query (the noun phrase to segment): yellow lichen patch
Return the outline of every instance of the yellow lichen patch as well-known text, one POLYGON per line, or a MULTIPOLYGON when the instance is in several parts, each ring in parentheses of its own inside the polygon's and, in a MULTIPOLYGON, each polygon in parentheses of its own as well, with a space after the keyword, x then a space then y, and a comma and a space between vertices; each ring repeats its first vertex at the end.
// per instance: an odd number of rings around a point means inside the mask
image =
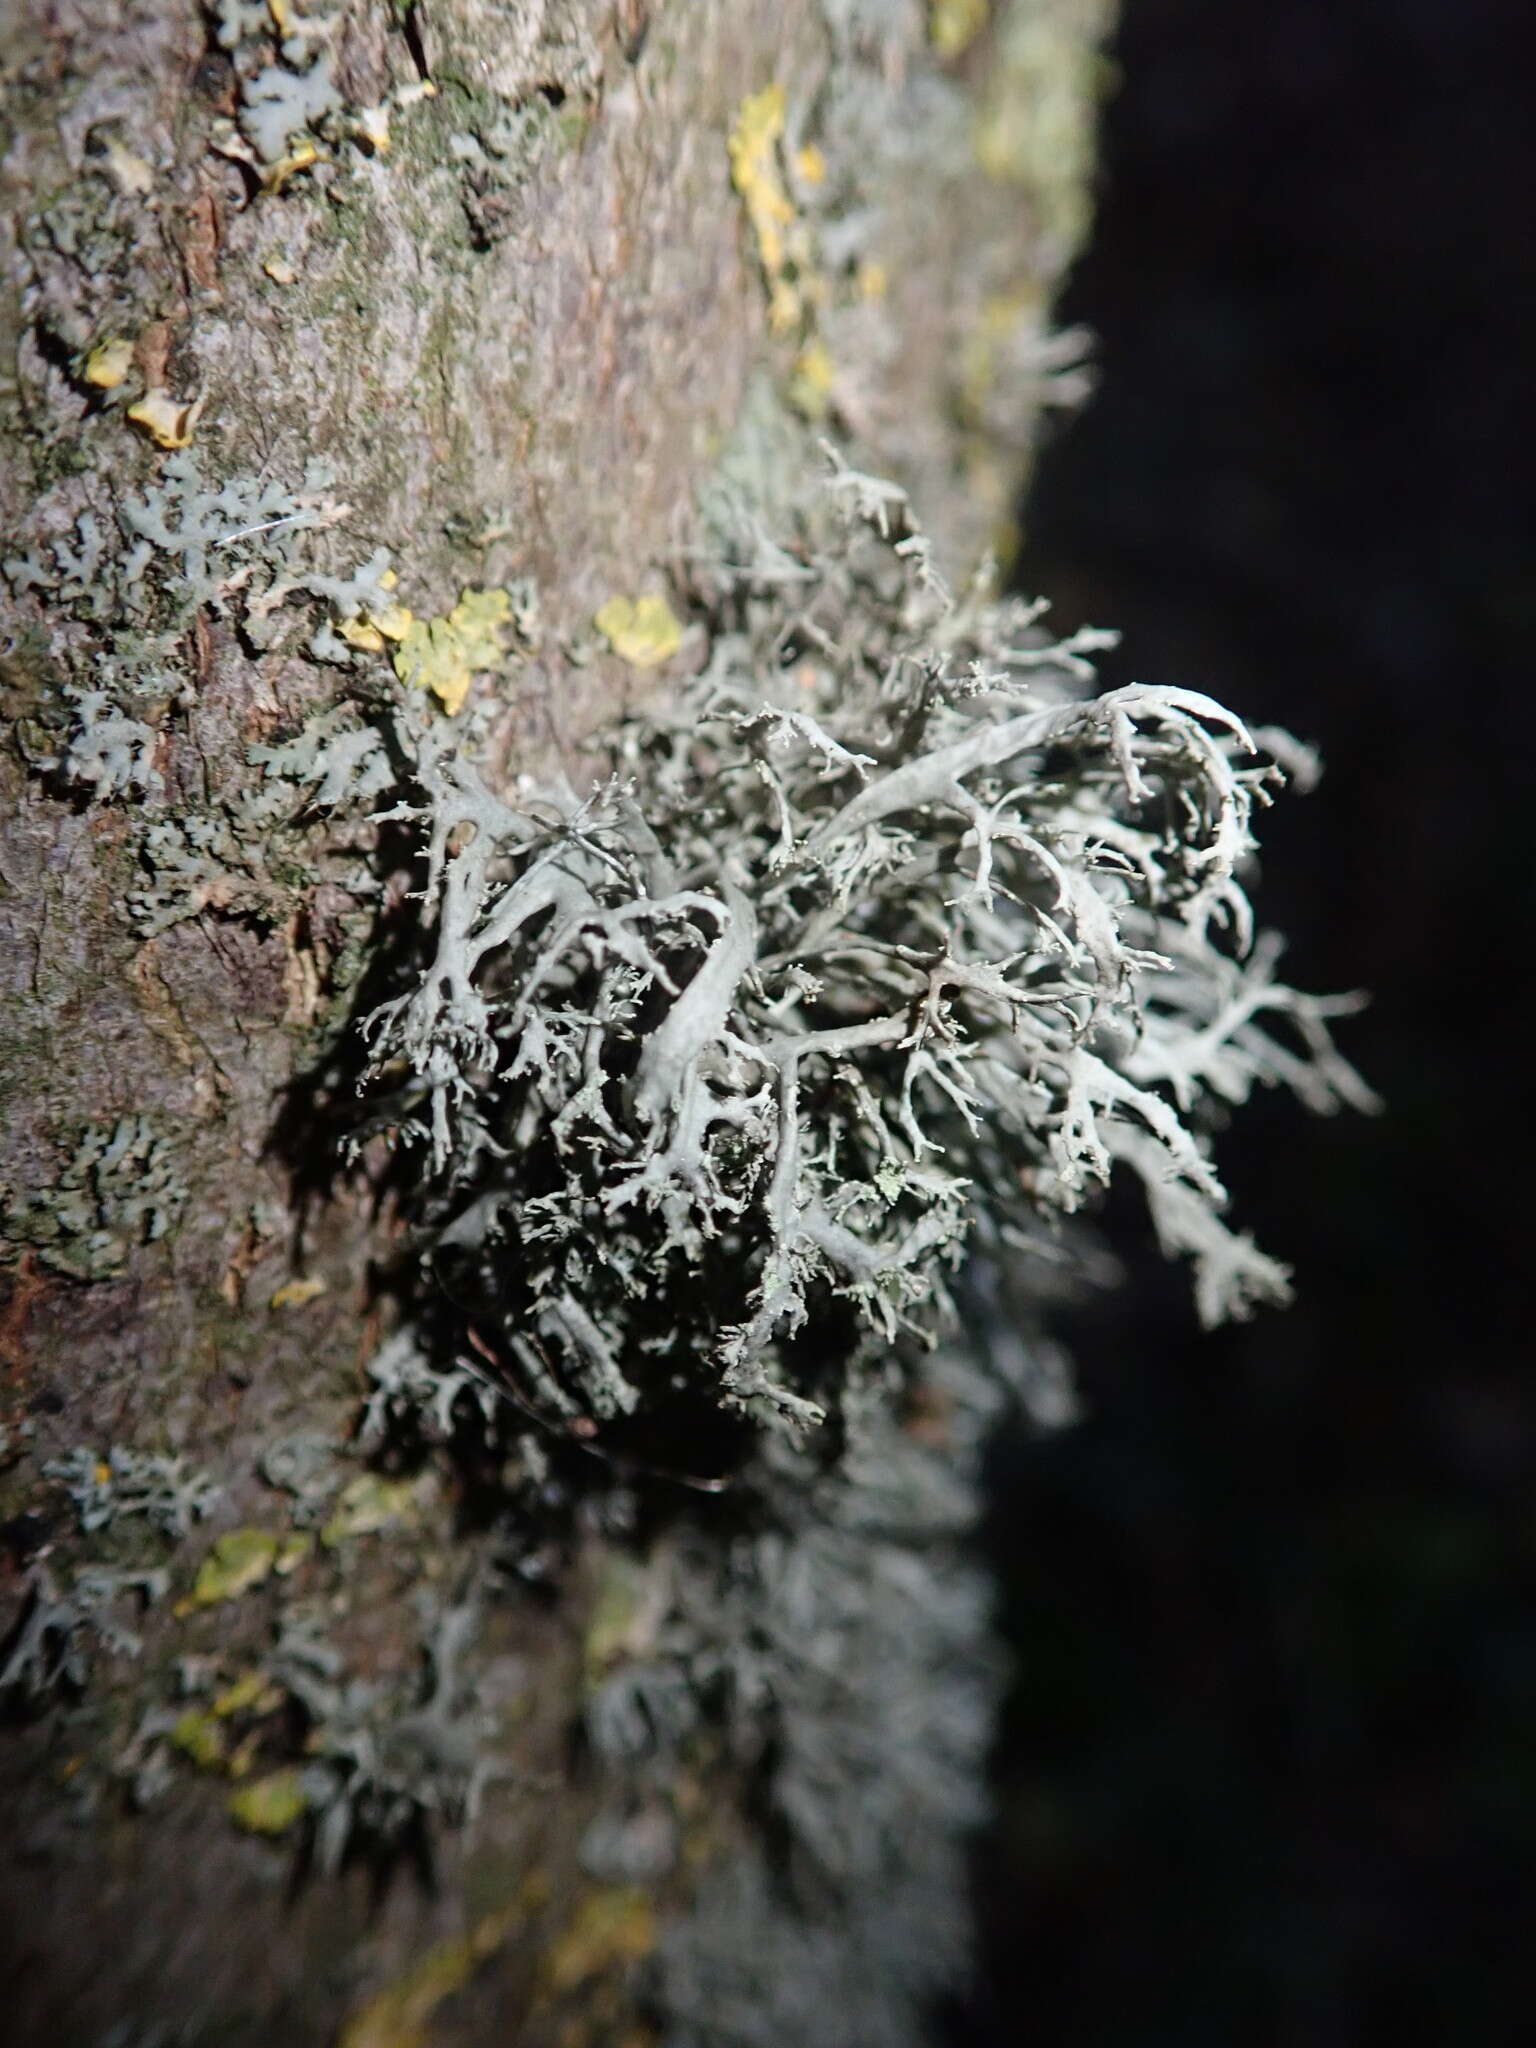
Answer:
POLYGON ((289 1281, 278 1287, 270 1298, 269 1307, 274 1310, 302 1306, 326 1293, 329 1285, 323 1277, 311 1275, 289 1281))
POLYGON ((208 1770, 223 1770, 227 1759, 227 1734, 211 1710, 194 1708, 184 1713, 173 1726, 170 1733, 170 1742, 198 1768, 208 1770))
POLYGON ((134 346, 133 341, 115 336, 101 342, 87 355, 82 374, 85 382, 99 389, 110 390, 118 388, 128 377, 133 366, 134 346))
POLYGON ((633 599, 615 595, 607 600, 594 615, 594 624, 620 658, 637 668, 650 669, 673 657, 682 642, 682 626, 663 597, 643 596, 633 599))
POLYGON ((406 684, 431 690, 451 715, 462 709, 474 673, 496 667, 506 652, 500 633, 513 619, 511 597, 504 588, 481 591, 465 589, 453 611, 440 618, 420 621, 401 606, 367 620, 381 636, 396 637, 399 643, 393 662, 397 674, 406 684))
POLYGON ((291 264, 281 257, 268 257, 262 261, 262 269, 272 281, 282 286, 289 286, 296 282, 298 273, 291 264))
POLYGON ((392 605, 379 612, 363 612, 353 619, 342 621, 339 627, 340 636, 351 645, 364 651, 383 652, 386 641, 404 642, 415 617, 410 609, 402 605, 392 605))
POLYGON ((804 302, 797 280, 797 261, 805 252, 796 246, 804 237, 788 233, 798 225, 796 212, 785 187, 777 149, 784 132, 785 98, 783 85, 776 82, 743 100, 728 143, 732 180, 745 205, 769 293, 769 327, 774 333, 790 333, 803 318, 804 302))
POLYGON ((334 1548, 347 1541, 411 1519, 418 1508, 418 1489, 415 1481, 407 1479, 393 1481, 372 1473, 360 1475, 344 1489, 332 1514, 321 1528, 319 1541, 327 1548, 334 1548))
POLYGON ((261 1735, 260 1730, 252 1730, 238 1747, 230 1754, 226 1768, 229 1776, 237 1780, 246 1777, 251 1769, 260 1745, 261 1735))
POLYGON ((261 1670, 252 1670, 233 1682, 215 1697, 208 1711, 214 1719, 226 1719, 238 1713, 253 1711, 259 1714, 270 1713, 281 1704, 284 1697, 282 1688, 276 1685, 261 1670))
POLYGON ((427 1951, 411 1969, 348 2017, 338 2037, 337 2048, 421 2048, 428 2038, 428 2024, 439 2005, 466 1985, 474 1971, 508 1936, 516 1917, 513 1908, 484 1915, 465 1936, 442 1941, 427 1951))
POLYGON ((121 195, 130 198, 144 198, 150 194, 154 185, 154 171, 147 161, 129 149, 120 139, 113 137, 106 142, 105 159, 108 173, 121 195))
POLYGON ((272 1572, 280 1551, 279 1538, 271 1532, 248 1526, 219 1537, 201 1565, 190 1596, 178 1605, 178 1613, 231 1600, 263 1583, 272 1572))
POLYGON ((1096 45, 1110 18, 1109 0, 1081 0, 1069 19, 1041 16, 1033 9, 1014 5, 1001 16, 997 43, 973 137, 974 154, 984 174, 995 181, 1020 186, 1028 192, 1046 242, 1045 259, 1052 276, 1077 252, 1090 219, 1096 104, 1108 72, 1096 45))
POLYGON ((834 363, 829 351, 820 338, 814 338, 798 352, 790 376, 787 394, 792 405, 803 417, 812 422, 824 420, 829 407, 834 381, 834 363))
POLYGON ((637 1887, 609 1887, 591 1893, 578 1905, 566 1926, 547 1951, 540 1969, 539 1990, 542 2001, 554 2000, 596 1976, 642 1960, 654 1949, 657 1933, 654 1910, 648 1895, 637 1887))
POLYGON ((889 288, 889 274, 885 264, 875 260, 866 260, 859 263, 855 277, 856 288, 860 297, 867 302, 877 302, 885 297, 889 288))
POLYGON ((189 445, 206 403, 206 396, 186 404, 177 400, 163 388, 157 387, 146 392, 143 398, 127 408, 126 417, 141 427, 163 449, 179 449, 189 445))
POLYGON ((963 418, 972 425, 981 422, 1003 360, 1029 322, 1039 323, 1039 294, 1026 286, 989 294, 983 301, 961 351, 960 404, 963 418))
POLYGON ((275 162, 258 166, 260 180, 263 190, 269 193, 278 193, 293 176, 310 168, 322 159, 322 152, 315 143, 307 138, 301 138, 294 142, 289 153, 275 162))
POLYGON ((987 25, 989 11, 988 0, 930 0, 928 21, 930 45, 941 59, 952 60, 961 56, 987 25))
POLYGON ((224 1689, 207 1707, 189 1708, 172 1727, 169 1741, 199 1769, 223 1771, 236 1778, 248 1771, 260 1736, 251 1733, 240 1746, 231 1752, 226 1724, 236 1715, 249 1714, 260 1717, 270 1714, 283 1703, 284 1691, 258 1670, 250 1671, 224 1689))
POLYGON ((232 1791, 227 1802, 227 1810, 236 1825, 249 1832, 270 1836, 281 1835, 300 1818, 307 1804, 301 1771, 291 1767, 270 1773, 232 1791))
POLYGON ((445 618, 434 620, 413 619, 393 659, 395 669, 403 682, 432 691, 451 715, 461 710, 471 684, 471 671, 463 658, 461 644, 445 618))
POLYGON ((448 619, 462 645, 465 660, 473 672, 495 667, 504 650, 499 631, 512 622, 511 595, 502 587, 486 590, 465 589, 448 619))
POLYGON ((656 1629, 665 1609, 668 1585, 666 1576, 639 1562, 617 1554, 609 1561, 599 1584, 582 1644, 583 1677, 588 1690, 595 1688, 619 1662, 644 1655, 654 1642, 656 1629))
POLYGON ((803 183, 818 185, 824 181, 827 171, 825 155, 817 145, 812 143, 801 146, 794 154, 793 163, 796 175, 803 183))

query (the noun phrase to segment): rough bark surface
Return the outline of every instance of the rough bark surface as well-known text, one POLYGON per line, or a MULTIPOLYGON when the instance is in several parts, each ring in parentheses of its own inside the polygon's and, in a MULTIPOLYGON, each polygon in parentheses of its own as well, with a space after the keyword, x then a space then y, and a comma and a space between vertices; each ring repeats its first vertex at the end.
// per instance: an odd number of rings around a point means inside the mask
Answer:
MULTIPOLYGON (((593 638, 591 616, 609 594, 659 588, 755 374, 790 387, 870 466, 902 477, 952 563, 969 561, 1006 526, 1041 406, 1071 387, 1044 336, 1051 293, 1081 231, 1098 0, 1021 0, 1001 9, 710 0, 366 0, 340 9, 330 36, 336 93, 315 160, 275 177, 249 145, 226 21, 275 63, 290 7, 200 9, 189 0, 61 0, 11 10, 0 68, 5 82, 0 524, 9 556, 72 539, 85 512, 121 556, 120 504, 160 482, 169 456, 127 413, 146 390, 200 405, 189 444, 208 483, 251 478, 295 492, 319 458, 334 516, 305 542, 304 566, 343 576, 382 547, 418 617, 446 614, 463 588, 535 581, 545 637, 477 686, 492 705, 486 753, 503 768, 590 774, 605 717, 642 678, 593 638), (744 98, 780 82, 824 275, 796 332, 770 331, 762 268, 725 149, 744 98), (131 367, 110 385, 90 367, 108 341, 131 342, 131 367), (388 105, 387 149, 367 114, 388 105)), ((167 1565, 173 1591, 140 1621, 140 1658, 99 1653, 83 1695, 25 1708, 0 1735, 6 1865, 0 1969, 15 2042, 322 2041, 414 1965, 403 2009, 346 2039, 455 2041, 624 2039, 621 1992, 591 1992, 647 1946, 648 1917, 682 1909, 717 1843, 704 1822, 680 1869, 602 1935, 576 1855, 592 1797, 572 1740, 612 1538, 594 1526, 565 1547, 551 1585, 492 1606, 508 1774, 471 1834, 438 1842, 434 1883, 357 1868, 299 1883, 286 1850, 228 1825, 229 1773, 186 1767, 142 1814, 104 1769, 173 1698, 177 1659, 213 1660, 226 1684, 259 1660, 272 1623, 262 1595, 185 1611, 193 1573, 220 1531, 281 1524, 283 1501, 256 1473, 262 1449, 300 1429, 346 1437, 382 1323, 390 1207, 309 1155, 307 1075, 353 1013, 376 915, 328 865, 208 882, 152 933, 124 910, 143 882, 143 789, 103 803, 44 764, 108 640, 85 597, 21 574, 4 589, 0 927, 4 1195, 13 1226, 66 1178, 86 1132, 137 1117, 162 1148, 165 1205, 154 1224, 96 1206, 104 1250, 17 1225, 0 1274, 0 1639, 36 1598, 38 1564, 167 1565), (223 1488, 216 1514, 172 1547, 134 1526, 83 1541, 50 1462, 115 1444, 183 1456, 223 1488), (471 1940, 431 1978, 432 1944, 471 1940), (297 1278, 325 1283, 306 1300, 279 1293, 297 1278)), ((166 816, 209 817, 249 783, 248 748, 294 730, 349 682, 291 632, 263 651, 231 604, 197 606, 155 655, 169 680, 149 718, 166 816)), ((398 1620, 415 1594, 449 1586, 472 1501, 425 1493, 410 1539, 307 1556, 299 1566, 365 1675, 415 1654, 398 1620)))

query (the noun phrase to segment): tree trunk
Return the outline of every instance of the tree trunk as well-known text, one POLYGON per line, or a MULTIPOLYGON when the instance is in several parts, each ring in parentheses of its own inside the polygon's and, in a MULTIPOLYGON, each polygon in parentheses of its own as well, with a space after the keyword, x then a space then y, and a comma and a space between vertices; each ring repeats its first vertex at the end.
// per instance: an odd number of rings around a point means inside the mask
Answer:
MULTIPOLYGON (((0 908, 5 933, 0 1380, 0 1655, 12 1723, 0 1737, 7 1862, 0 1969, 14 2042, 390 2042, 756 2039, 752 2021, 677 2012, 647 1964, 663 1929, 687 1923, 755 1822, 741 1759, 702 1734, 662 1802, 679 1851, 643 1853, 651 1792, 631 1785, 624 1854, 592 1847, 608 1793, 583 1719, 595 1685, 658 1629, 677 1555, 551 1481, 550 1529, 522 1529, 515 1570, 487 1499, 456 1467, 341 1463, 391 1317, 397 1211, 369 1161, 338 1166, 326 1124, 401 885, 384 827, 331 827, 253 759, 331 708, 393 689, 392 666, 470 697, 465 742, 493 774, 595 774, 605 723, 633 692, 668 684, 592 628, 606 600, 660 589, 691 548, 693 513, 756 390, 908 487, 947 564, 961 570, 1007 535, 1042 406, 1071 396, 1076 374, 1047 327, 1051 295, 1082 233, 1102 0, 788 0, 773 8, 684 0, 351 0, 322 18, 282 0, 42 0, 11 15, 5 53, 5 688, 0 908), (356 1847, 326 1876, 323 1841, 281 1803, 318 1747, 273 1650, 284 1613, 323 1618, 335 1685, 439 1685, 443 1618, 472 1604, 493 1776, 473 1827, 415 1818, 392 1862, 356 1847), (511 591, 474 654, 463 592, 511 591), (757 159, 726 147, 748 103, 767 138, 757 159), (147 1587, 90 1573, 165 1574, 147 1587)), ((869 1963, 851 1918, 826 1923, 849 1982, 869 1963)), ((858 2021, 821 2010, 801 2039, 863 2040, 858 2021)), ((923 1973, 891 2003, 915 2028, 923 1973)))

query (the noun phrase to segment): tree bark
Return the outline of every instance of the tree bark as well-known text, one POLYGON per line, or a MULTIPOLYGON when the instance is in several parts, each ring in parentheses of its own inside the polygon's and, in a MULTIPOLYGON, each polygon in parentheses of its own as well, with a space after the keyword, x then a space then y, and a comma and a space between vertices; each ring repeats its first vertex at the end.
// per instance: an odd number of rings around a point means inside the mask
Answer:
MULTIPOLYGON (((280 1571, 243 1598, 198 1604, 196 1573, 219 1535, 254 1528, 310 1543, 286 1584, 326 1607, 360 1677, 408 1671, 422 1637, 410 1601, 457 1582, 477 1507, 447 1480, 419 1484, 404 1534, 317 1547, 261 1467, 274 1443, 349 1435, 387 1316, 393 1215, 374 1181, 325 1157, 310 1084, 351 1030, 382 916, 322 828, 301 820, 243 843, 251 754, 390 668, 378 633, 345 670, 312 651, 326 608, 310 589, 266 645, 245 596, 276 572, 343 578, 384 548, 399 602, 423 620, 449 615, 464 590, 534 584, 541 617, 475 685, 482 758, 498 773, 595 773, 604 723, 635 689, 667 687, 602 644, 590 622, 608 597, 653 589, 690 546, 693 508, 759 379, 872 468, 905 483, 953 569, 1007 535, 1042 410, 1076 389, 1046 331, 1052 294, 1083 230, 1102 0, 1016 0, 986 8, 791 0, 767 10, 707 0, 351 0, 316 27, 290 7, 164 0, 50 0, 11 15, 5 52, 4 482, 4 822, 0 828, 7 1263, 0 1271, 0 1636, 15 1646, 44 1595, 92 1568, 167 1570, 170 1590, 140 1617, 130 1587, 112 1611, 143 1638, 137 1657, 96 1639, 88 1679, 15 1700, 0 1745, 7 1853, 0 1967, 15 2042, 317 2042, 431 2039, 640 2040, 624 1975, 750 1819, 696 1828, 697 1850, 651 1888, 597 1888, 576 1855, 598 1796, 574 1739, 604 1606, 638 1543, 594 1516, 567 1518, 544 1584, 490 1602, 483 1656, 507 1778, 472 1828, 434 1838, 431 1869, 298 1876, 287 1848, 229 1824, 242 1720, 203 1769, 178 1719, 263 1664, 280 1571), (225 585, 184 603, 156 555, 145 583, 127 583, 124 505, 165 493, 182 437, 209 491, 232 479, 309 508, 272 556, 261 535, 232 539, 225 585), (112 1449, 182 1458, 221 1489, 214 1513, 168 1538, 128 1511, 88 1532, 58 1466, 81 1453, 105 1472, 112 1449), (726 146, 744 101, 776 82, 787 110, 774 161, 800 259, 776 275, 726 146), (151 736, 138 774, 107 796, 69 750, 91 688, 151 736), (330 94, 263 155, 259 81, 325 64, 330 94), (216 853, 167 882, 165 837, 201 822, 221 835, 216 853), (168 1786, 141 1812, 128 1780, 157 1744, 173 1761, 168 1786), (70 571, 84 516, 101 538, 100 559, 70 571), (787 281, 800 307, 774 331, 772 288, 787 281)), ((697 1800, 729 1808, 730 1760, 699 1757, 697 1800)))

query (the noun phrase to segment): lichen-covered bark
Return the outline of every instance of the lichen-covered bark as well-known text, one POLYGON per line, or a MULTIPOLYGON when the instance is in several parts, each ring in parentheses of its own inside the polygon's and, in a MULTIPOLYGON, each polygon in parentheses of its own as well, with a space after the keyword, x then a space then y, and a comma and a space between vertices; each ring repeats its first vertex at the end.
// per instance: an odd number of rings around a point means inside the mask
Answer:
MULTIPOLYGON (((172 1547, 135 1522, 90 1537, 90 1562, 171 1570, 136 1662, 102 1650, 81 1700, 26 1706, 0 1740, 8 1872, 0 1949, 14 2040, 316 2041, 439 1942, 475 1933, 476 1986, 434 2039, 553 2038, 563 1997, 646 1945, 647 1915, 679 1905, 713 1844, 706 1812, 681 1872, 600 1924, 574 1855, 590 1796, 570 1743, 614 1532, 576 1522, 543 1590, 493 1602, 489 1626, 510 1782, 468 1840, 438 1843, 436 1888, 401 1873, 379 1899, 364 1868, 297 1886, 281 1850, 227 1825, 230 1773, 188 1769, 141 1815, 121 1784, 187 1658, 231 1683, 263 1656, 272 1615, 255 1600, 188 1606, 194 1571, 219 1531, 283 1527, 288 1501, 257 1474, 263 1450, 302 1431, 345 1438, 387 1313, 391 1205, 320 1154, 306 1081, 348 1024, 382 913, 305 823, 221 855, 151 919, 134 911, 151 819, 246 832, 251 750, 367 680, 313 656, 324 605, 301 597, 301 627, 261 643, 236 584, 216 601, 115 611, 57 565, 91 514, 110 558, 127 554, 123 501, 162 488, 170 455, 129 408, 158 392, 205 478, 323 496, 326 512, 288 564, 344 578, 381 548, 418 619, 447 614, 463 589, 535 584, 542 626, 477 686, 486 758, 500 770, 590 774, 605 719, 632 689, 667 684, 624 664, 590 629, 607 596, 660 587, 756 375, 908 484, 952 566, 1002 543, 1040 407, 1072 391, 1069 357, 1044 339, 1051 292, 1080 235, 1101 0, 1019 0, 995 10, 796 0, 765 10, 718 0, 457 0, 344 6, 329 39, 334 96, 307 148, 264 156, 247 83, 264 63, 307 78, 320 42, 281 55, 297 10, 171 0, 54 0, 7 24, 0 513, 6 556, 43 564, 0 587, 6 752, 0 758, 0 1188, 12 1241, 0 1277, 0 1634, 37 1598, 38 1568, 75 1561, 78 1516, 45 1464, 116 1445, 184 1457, 223 1488, 215 1516, 172 1547), (772 331, 763 267, 725 146, 745 98, 782 86, 784 197, 799 231, 798 314, 772 331), (74 690, 101 679, 104 653, 153 736, 153 765, 109 803, 56 767, 74 690), (160 1201, 151 1216, 125 1192, 151 1146, 160 1201), (96 1158, 129 1123, 140 1147, 116 1181, 96 1158)), ((476 1504, 422 1488, 396 1541, 322 1548, 299 1565, 365 1677, 411 1664, 410 1602, 456 1593, 454 1536, 476 1504)), ((622 2038, 600 2001, 564 2039, 622 2038)), ((467 1952, 444 1960, 435 1995, 471 1975, 467 1952)))

